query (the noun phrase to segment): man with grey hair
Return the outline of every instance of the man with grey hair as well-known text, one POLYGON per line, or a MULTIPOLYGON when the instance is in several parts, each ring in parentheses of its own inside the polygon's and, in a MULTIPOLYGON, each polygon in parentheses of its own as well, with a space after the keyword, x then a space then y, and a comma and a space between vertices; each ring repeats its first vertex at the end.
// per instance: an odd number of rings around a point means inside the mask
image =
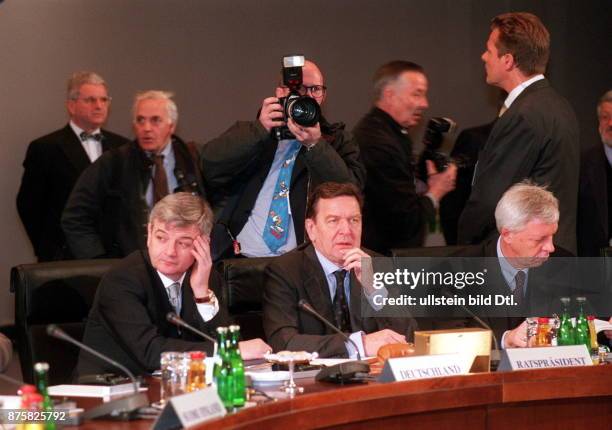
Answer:
POLYGON ((133 107, 133 126, 136 137, 135 141, 105 154, 84 172, 75 186, 62 216, 62 225, 70 248, 76 258, 123 257, 136 250, 145 248, 146 222, 150 208, 168 193, 184 191, 205 196, 194 143, 186 143, 174 134, 177 125, 178 111, 170 93, 154 90, 136 94, 133 107))
POLYGON ((420 182, 422 190, 417 189, 412 141, 408 134, 408 130, 418 125, 428 107, 427 95, 428 83, 423 67, 408 61, 392 61, 380 67, 374 75, 375 106, 362 118, 353 131, 354 137, 359 145, 361 160, 366 168, 367 176, 365 188, 365 197, 363 235, 364 246, 380 253, 389 254, 391 248, 419 247, 424 244, 427 224, 435 218, 441 197, 455 188, 456 166, 452 164, 445 172, 437 172, 432 162, 427 162, 428 178, 420 182))
POLYGON ((487 287, 487 293, 506 295, 512 295, 517 308, 510 313, 508 318, 489 318, 489 324, 493 330, 502 348, 519 347, 527 347, 525 316, 533 316, 531 312, 540 312, 536 315, 552 315, 550 308, 561 304, 550 295, 557 297, 563 296, 564 292, 559 288, 554 291, 549 291, 546 286, 551 268, 543 264, 551 257, 572 257, 570 252, 554 245, 553 239, 558 229, 560 213, 558 199, 544 187, 525 181, 511 186, 502 196, 495 209, 495 218, 498 232, 498 236, 478 246, 469 247, 455 255, 459 257, 493 257, 497 262, 488 267, 487 280, 483 288, 487 287), (517 313, 523 317, 516 317, 517 313))
MULTIPOLYGON (((215 327, 228 324, 229 320, 225 304, 220 302, 222 279, 212 268, 209 237, 212 226, 212 211, 203 199, 190 193, 180 192, 163 197, 152 209, 147 227, 147 250, 133 252, 107 273, 98 287, 85 330, 83 342, 124 365, 137 375, 148 374, 159 368, 161 353, 165 351, 182 351, 203 350, 212 356, 213 344, 201 339, 187 331, 180 330, 166 320, 167 312, 174 312, 188 323, 211 336, 215 336, 215 327)), ((117 371, 113 367, 84 352, 79 358, 77 373, 81 375, 117 371)), ((244 359, 260 358, 271 348, 259 338, 238 344, 244 359)))
POLYGON ((612 94, 612 90, 608 90, 601 98, 597 106, 598 128, 601 140, 601 144, 593 146, 582 154, 579 191, 577 235, 578 239, 578 256, 595 257, 600 255, 601 249, 612 245, 612 94))
POLYGON ((125 137, 110 132, 101 128, 107 119, 111 99, 104 79, 94 72, 80 71, 73 74, 68 81, 66 106, 70 122, 64 127, 33 141, 29 144, 23 165, 24 171, 20 188, 17 197, 17 208, 36 255, 39 261, 63 260, 71 257, 60 224, 61 215, 70 193, 80 174, 104 152, 129 142, 125 137))

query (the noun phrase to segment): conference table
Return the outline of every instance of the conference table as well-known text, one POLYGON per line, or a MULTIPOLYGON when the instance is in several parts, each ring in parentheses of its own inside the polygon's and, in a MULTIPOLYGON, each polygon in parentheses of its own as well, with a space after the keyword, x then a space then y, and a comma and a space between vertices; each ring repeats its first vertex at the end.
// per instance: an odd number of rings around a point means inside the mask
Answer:
MULTIPOLYGON (((483 373, 391 383, 370 382, 343 386, 328 383, 300 380, 306 391, 293 398, 280 399, 244 409, 198 425, 195 429, 287 429, 291 430, 308 428, 359 429, 383 428, 388 429, 411 428, 421 430, 440 429, 510 429, 514 430, 533 429, 612 429, 612 365, 593 366, 483 373)), ((105 420, 93 420, 83 424, 79 429, 149 429, 154 421, 142 420, 127 422, 116 422, 105 420)), ((158 395, 158 387, 154 382, 149 391, 152 400, 158 395)))

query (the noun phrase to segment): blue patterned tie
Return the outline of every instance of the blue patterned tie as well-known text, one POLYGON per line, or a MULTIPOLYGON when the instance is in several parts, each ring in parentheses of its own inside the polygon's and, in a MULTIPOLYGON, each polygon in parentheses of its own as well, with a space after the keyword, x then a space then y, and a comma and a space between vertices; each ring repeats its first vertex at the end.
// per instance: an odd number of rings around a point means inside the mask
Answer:
POLYGON ((287 242, 288 238, 289 222, 290 218, 289 211, 289 190, 292 172, 297 154, 301 147, 300 141, 292 140, 289 143, 285 157, 280 169, 279 175, 274 190, 263 234, 264 241, 270 250, 274 253, 287 242))

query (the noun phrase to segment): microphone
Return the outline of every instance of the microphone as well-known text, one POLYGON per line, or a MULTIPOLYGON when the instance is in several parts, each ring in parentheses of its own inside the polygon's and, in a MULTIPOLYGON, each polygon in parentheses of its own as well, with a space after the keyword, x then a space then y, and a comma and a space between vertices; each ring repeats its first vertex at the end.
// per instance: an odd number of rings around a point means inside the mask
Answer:
POLYGON ((358 361, 342 363, 324 368, 316 376, 316 380, 320 381, 324 380, 332 382, 362 382, 364 377, 370 372, 370 365, 366 362, 362 362, 360 353, 356 343, 334 325, 312 308, 306 300, 302 299, 298 302, 298 307, 314 316, 353 345, 357 353, 358 361))
POLYGON ((201 331, 192 326, 182 319, 174 312, 167 312, 166 317, 167 321, 177 326, 183 327, 187 329, 193 333, 213 343, 214 347, 214 351, 213 355, 216 355, 217 351, 217 343, 216 339, 201 331))
POLYGON ((357 355, 358 360, 361 360, 361 356, 359 350, 356 343, 348 336, 340 330, 311 307, 309 303, 306 300, 302 299, 298 302, 298 306, 302 309, 306 311, 314 316, 337 333, 339 333, 344 339, 352 344, 355 348, 357 355))
POLYGON ((55 324, 50 324, 46 326, 46 331, 49 336, 68 342, 106 362, 119 369, 129 377, 133 385, 133 395, 111 401, 85 412, 84 418, 89 419, 110 414, 110 415, 124 419, 132 419, 132 412, 141 407, 148 406, 149 402, 147 396, 138 390, 138 383, 132 372, 123 365, 77 340, 66 333, 55 324))

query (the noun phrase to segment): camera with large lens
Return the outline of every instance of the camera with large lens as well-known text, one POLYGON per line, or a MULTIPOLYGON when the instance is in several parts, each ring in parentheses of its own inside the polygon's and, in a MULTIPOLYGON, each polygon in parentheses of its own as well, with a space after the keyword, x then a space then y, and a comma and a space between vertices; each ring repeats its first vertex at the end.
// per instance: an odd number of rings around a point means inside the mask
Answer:
POLYGON ((451 162, 455 162, 458 160, 452 160, 450 156, 441 150, 442 144, 444 140, 444 135, 454 132, 456 125, 454 121, 448 118, 438 117, 433 117, 428 122, 423 139, 424 150, 421 154, 418 165, 418 170, 417 174, 422 180, 426 181, 428 177, 425 160, 431 160, 434 164, 437 171, 440 172, 446 170, 451 162))
MULTIPOLYGON (((283 56, 283 67, 282 71, 283 81, 283 85, 289 89, 289 94, 285 97, 279 98, 279 102, 282 108, 283 116, 282 120, 286 122, 291 118, 298 125, 304 127, 311 127, 319 122, 321 114, 320 108, 318 102, 313 98, 299 93, 303 88, 303 78, 302 69, 304 65, 304 56, 299 55, 283 56)), ((275 127, 271 130, 273 135, 277 140, 292 139, 296 139, 286 126, 275 127)))

